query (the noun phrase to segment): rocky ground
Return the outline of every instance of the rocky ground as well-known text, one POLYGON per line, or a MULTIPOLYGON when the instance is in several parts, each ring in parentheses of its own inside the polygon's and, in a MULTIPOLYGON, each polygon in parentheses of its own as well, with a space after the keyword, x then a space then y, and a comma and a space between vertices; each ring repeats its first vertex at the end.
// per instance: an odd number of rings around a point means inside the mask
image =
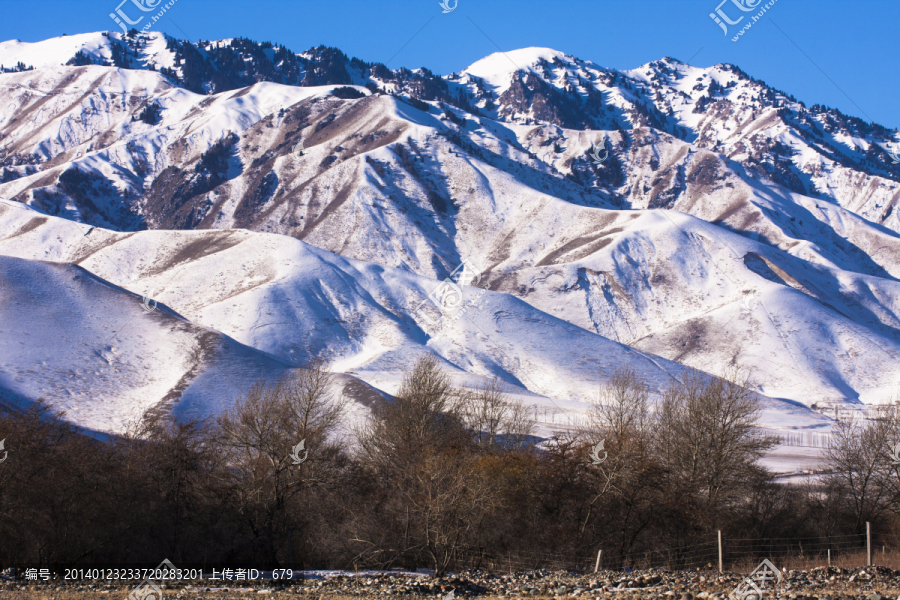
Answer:
MULTIPOLYGON (((224 584, 207 580, 161 585, 162 598, 140 595, 132 600, 166 600, 247 598, 249 594, 287 596, 317 600, 341 600, 353 598, 460 598, 477 597, 485 599, 534 597, 538 599, 551 598, 561 600, 574 597, 589 600, 725 600, 745 578, 747 574, 730 573, 720 574, 708 571, 684 572, 651 569, 625 573, 608 571, 588 574, 576 574, 568 572, 530 571, 513 574, 499 574, 476 570, 445 578, 437 578, 407 573, 349 576, 340 575, 324 578, 287 581, 264 580, 224 584)), ((785 571, 780 585, 767 587, 762 600, 900 600, 900 572, 883 567, 852 569, 821 567, 808 570, 785 571)), ((137 586, 95 581, 70 581, 26 582, 23 578, 0 577, 0 597, 4 600, 59 600, 127 597, 137 586)))

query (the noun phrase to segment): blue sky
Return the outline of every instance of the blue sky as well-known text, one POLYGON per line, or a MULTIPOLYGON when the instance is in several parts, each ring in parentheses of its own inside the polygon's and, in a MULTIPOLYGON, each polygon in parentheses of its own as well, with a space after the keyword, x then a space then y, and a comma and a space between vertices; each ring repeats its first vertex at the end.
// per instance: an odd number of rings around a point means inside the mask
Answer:
MULTIPOLYGON (((732 20, 748 15, 725 36, 709 16, 721 0, 459 0, 454 11, 444 14, 437 0, 178 0, 154 28, 183 39, 216 39, 241 36, 281 43, 297 52, 319 44, 337 46, 352 57, 412 68, 426 66, 439 75, 457 71, 492 52, 530 46, 547 46, 608 67, 628 69, 668 55, 701 67, 726 61, 809 104, 818 102, 893 128, 900 128, 900 47, 895 26, 900 20, 900 1, 891 0, 779 0, 735 43, 730 39, 757 11, 742 13, 732 2, 766 3, 770 0, 726 0, 720 9, 732 20)), ((60 35, 115 28, 109 15, 122 0, 31 0, 24 2, 3 2, 0 38, 34 41, 60 35)))

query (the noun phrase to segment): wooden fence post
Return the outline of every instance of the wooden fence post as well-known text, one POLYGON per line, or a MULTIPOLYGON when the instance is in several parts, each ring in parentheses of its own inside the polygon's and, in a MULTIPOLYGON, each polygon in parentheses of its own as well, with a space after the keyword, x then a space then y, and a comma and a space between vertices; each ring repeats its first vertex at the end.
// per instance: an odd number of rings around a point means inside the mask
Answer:
POLYGON ((866 528, 867 550, 867 566, 872 566, 871 547, 871 533, 870 522, 866 522, 866 528))
POLYGON ((718 542, 719 574, 723 573, 723 556, 722 539, 722 535, 721 530, 718 530, 718 542))
POLYGON ((598 552, 596 561, 595 566, 595 571, 593 572, 597 573, 598 572, 601 565, 602 555, 602 550, 601 548, 598 552))

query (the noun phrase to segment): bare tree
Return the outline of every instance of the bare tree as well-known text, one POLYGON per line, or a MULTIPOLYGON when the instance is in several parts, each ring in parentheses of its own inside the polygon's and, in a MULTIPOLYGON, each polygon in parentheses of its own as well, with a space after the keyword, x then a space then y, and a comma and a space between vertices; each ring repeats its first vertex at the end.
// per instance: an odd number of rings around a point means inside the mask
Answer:
POLYGON ((472 433, 476 444, 487 450, 491 450, 520 445, 532 435, 534 430, 534 422, 527 407, 518 402, 511 401, 505 392, 502 382, 493 377, 473 392, 463 393, 463 410, 466 424, 472 433))
POLYGON ((79 561, 105 551, 128 526, 118 519, 118 506, 108 500, 119 494, 115 479, 109 477, 119 465, 116 449, 112 444, 101 444, 80 432, 66 420, 65 413, 56 409, 42 397, 22 411, 0 415, 0 439, 5 439, 3 461, 0 465, 0 540, 0 560, 5 564, 28 562, 42 564, 79 561))
POLYGON ((854 519, 858 531, 866 521, 874 520, 890 511, 897 512, 900 507, 900 473, 897 465, 892 464, 891 451, 900 440, 900 408, 896 405, 885 405, 879 412, 879 416, 873 419, 863 419, 856 416, 840 420, 834 426, 832 439, 824 452, 826 463, 832 472, 828 479, 840 495, 845 505, 854 519))
MULTIPOLYGON (((598 463, 593 457, 587 471, 594 482, 592 486, 594 493, 588 505, 581 529, 584 533, 599 501, 607 494, 615 496, 616 500, 633 508, 647 503, 654 481, 648 476, 655 466, 648 455, 648 430, 651 420, 649 409, 649 388, 638 377, 634 371, 626 367, 616 370, 608 381, 601 385, 597 400, 589 412, 588 427, 581 433, 587 437, 587 446, 581 451, 586 454, 591 447, 592 456, 601 459, 598 463)), ((629 510, 630 517, 636 517, 640 511, 629 510)), ((629 542, 623 537, 623 543, 627 546, 629 542)), ((624 531, 626 523, 622 521, 621 525, 624 531)))
POLYGON ((302 438, 308 438, 315 442, 319 442, 336 431, 341 424, 346 412, 347 405, 343 396, 336 398, 332 395, 331 389, 335 383, 332 373, 328 371, 323 361, 315 359, 305 369, 293 371, 279 383, 284 402, 292 414, 294 424, 302 438))
POLYGON ((758 398, 750 388, 749 377, 736 370, 729 370, 719 378, 696 371, 690 372, 682 383, 675 383, 666 390, 655 420, 655 453, 663 462, 672 489, 688 498, 697 499, 700 510, 711 511, 731 501, 738 501, 750 482, 764 476, 764 471, 756 462, 778 442, 776 438, 761 435, 756 424, 762 409, 758 398))
MULTIPOLYGON (((399 528, 394 539, 397 557, 407 556, 415 560, 429 560, 438 574, 442 573, 457 555, 461 546, 474 543, 483 533, 482 520, 496 508, 498 501, 497 484, 479 460, 464 422, 463 405, 473 399, 466 393, 452 387, 449 378, 433 356, 425 356, 417 361, 405 378, 396 397, 375 410, 371 420, 359 433, 362 454, 378 480, 390 490, 383 506, 387 518, 399 528)), ((505 411, 498 387, 490 385, 481 390, 481 417, 496 437, 501 430, 505 411)))
POLYGON ((358 433, 360 445, 369 463, 387 466, 402 471, 409 465, 415 463, 427 447, 439 448, 464 443, 464 432, 461 426, 462 399, 464 395, 452 386, 449 377, 440 367, 435 357, 428 355, 418 360, 404 379, 395 398, 376 407, 371 418, 358 433))
POLYGON ((121 442, 128 446, 128 466, 142 471, 136 476, 145 478, 157 492, 155 496, 158 500, 157 521, 165 525, 161 529, 166 537, 167 553, 176 560, 190 560, 189 556, 184 553, 183 542, 185 529, 198 525, 191 522, 194 515, 199 514, 198 505, 208 500, 206 496, 209 490, 206 485, 217 466, 218 455, 208 443, 208 424, 198 420, 179 422, 169 415, 150 409, 129 427, 121 442))
POLYGON ((611 440, 624 442, 645 431, 649 423, 649 390, 646 384, 640 380, 632 369, 626 367, 615 371, 609 381, 601 386, 597 402, 593 406, 588 420, 594 428, 605 433, 611 440))
POLYGON ((293 557, 292 533, 297 524, 289 509, 297 496, 305 489, 328 484, 332 474, 328 463, 340 451, 330 441, 340 422, 345 407, 343 399, 335 399, 331 393, 332 376, 321 362, 315 362, 307 368, 292 371, 270 386, 259 381, 233 407, 218 418, 218 442, 231 470, 234 491, 239 497, 242 510, 248 517, 250 526, 262 544, 269 560, 279 561, 279 548, 286 546, 288 561, 293 557))
POLYGON ((508 441, 520 450, 525 449, 524 447, 531 439, 534 436, 536 423, 532 417, 530 407, 520 402, 510 401, 510 405, 509 410, 506 416, 506 422, 504 428, 505 435, 508 441))
POLYGON ((404 486, 403 494, 411 519, 418 534, 414 539, 426 553, 437 575, 441 577, 456 558, 463 547, 476 546, 483 537, 488 518, 500 508, 501 503, 498 484, 488 465, 475 455, 458 453, 429 453, 412 471, 413 485, 404 486))

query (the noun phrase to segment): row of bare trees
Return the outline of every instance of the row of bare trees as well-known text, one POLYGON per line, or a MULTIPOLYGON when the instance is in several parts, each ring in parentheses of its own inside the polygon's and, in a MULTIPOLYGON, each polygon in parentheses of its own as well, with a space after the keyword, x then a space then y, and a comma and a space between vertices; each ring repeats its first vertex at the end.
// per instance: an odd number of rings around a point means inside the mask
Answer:
POLYGON ((731 539, 775 540, 793 537, 811 539, 859 532, 867 520, 890 532, 900 508, 900 476, 886 449, 900 439, 900 412, 889 407, 878 420, 840 422, 826 456, 833 473, 805 486, 776 483, 759 461, 777 442, 758 433, 759 401, 746 380, 733 371, 716 378, 696 371, 655 397, 633 372, 623 369, 603 384, 586 428, 539 437, 526 407, 510 398, 496 379, 476 390, 456 388, 435 358, 425 357, 411 367, 395 397, 374 406, 366 418, 355 418, 324 364, 316 363, 272 383, 260 382, 216 420, 177 422, 165 415, 147 413, 123 435, 103 440, 83 434, 42 401, 25 411, 0 415, 0 433, 10 454, 0 467, 0 567, 40 564, 158 564, 164 557, 184 566, 288 566, 298 568, 430 567, 439 572, 519 557, 533 567, 543 566, 541 557, 589 556, 604 547, 607 566, 629 564, 637 554, 672 567, 684 566, 692 548, 722 530, 731 539), (603 440, 602 461, 592 460, 589 452, 603 440), (303 439, 304 455, 293 449, 303 439))
POLYGON ((843 512, 851 517, 855 530, 861 530, 866 522, 893 521, 900 511, 900 404, 881 405, 873 418, 852 417, 838 421, 834 426, 831 442, 824 450, 825 460, 831 468, 831 474, 826 480, 828 487, 828 494, 843 512))

